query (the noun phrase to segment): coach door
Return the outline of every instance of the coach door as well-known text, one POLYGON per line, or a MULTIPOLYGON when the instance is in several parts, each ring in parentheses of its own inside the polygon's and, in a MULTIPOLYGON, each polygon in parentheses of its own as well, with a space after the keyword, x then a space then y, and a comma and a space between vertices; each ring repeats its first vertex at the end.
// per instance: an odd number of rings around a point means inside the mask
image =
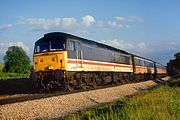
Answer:
POLYGON ((81 45, 79 41, 77 41, 75 42, 76 54, 76 58, 77 68, 82 68, 83 60, 82 54, 81 45))

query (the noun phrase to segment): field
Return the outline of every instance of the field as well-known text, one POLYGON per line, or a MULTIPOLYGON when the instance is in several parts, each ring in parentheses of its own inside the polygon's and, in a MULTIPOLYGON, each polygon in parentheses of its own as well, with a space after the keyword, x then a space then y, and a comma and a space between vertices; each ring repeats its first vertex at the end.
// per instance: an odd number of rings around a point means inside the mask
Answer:
POLYGON ((64 119, 68 120, 72 119, 74 120, 78 120, 82 119, 89 120, 93 119, 96 120, 102 119, 103 120, 150 120, 180 120, 180 79, 177 80, 169 83, 152 90, 148 90, 138 95, 128 99, 119 100, 112 103, 107 104, 97 107, 89 109, 86 111, 77 113, 70 116, 66 116, 64 119))
POLYGON ((0 80, 4 80, 13 79, 25 78, 29 78, 29 74, 24 74, 10 73, 6 73, 0 72, 0 80))
POLYGON ((10 73, 3 73, 2 70, 4 65, 2 64, 0 64, 0 80, 14 79, 23 78, 29 78, 29 74, 24 74, 10 73))
POLYGON ((2 72, 3 66, 5 65, 1 64, 0 65, 0 72, 2 72))

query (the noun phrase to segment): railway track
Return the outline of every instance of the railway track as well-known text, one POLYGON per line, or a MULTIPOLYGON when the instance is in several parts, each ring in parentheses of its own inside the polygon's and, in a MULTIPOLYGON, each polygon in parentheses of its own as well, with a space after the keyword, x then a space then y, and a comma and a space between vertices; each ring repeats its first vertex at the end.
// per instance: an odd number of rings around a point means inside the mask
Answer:
POLYGON ((29 100, 22 102, 16 102, 16 103, 0 105, 1 117, 2 120, 13 119, 53 119, 57 118, 62 117, 69 114, 70 113, 75 113, 89 108, 90 107, 101 105, 101 104, 114 101, 123 98, 128 98, 139 93, 140 92, 142 92, 147 89, 151 89, 159 85, 150 79, 149 81, 147 81, 136 83, 126 84, 113 87, 109 87, 104 89, 91 90, 82 92, 75 93, 63 95, 59 95, 51 97, 50 97, 43 99, 29 100))
MULTIPOLYGON (((33 93, 27 94, 22 94, 8 95, 4 95, 0 96, 0 105, 10 104, 12 103, 21 102, 29 100, 33 100, 45 98, 56 96, 69 94, 73 94, 74 93, 87 91, 99 89, 103 89, 105 88, 119 86, 123 84, 109 84, 111 85, 98 86, 95 88, 90 87, 85 90, 81 89, 77 90, 79 89, 77 89, 73 91, 64 91, 60 90, 58 91, 54 91, 50 93, 37 93, 31 94, 33 93)), ((127 82, 126 84, 128 84, 127 82)))
POLYGON ((3 96, 6 98, 1 97, 3 98, 0 99, 0 105, 3 105, 12 103, 21 102, 29 100, 42 99, 42 98, 53 97, 54 96, 66 94, 67 93, 60 92, 56 92, 58 93, 42 93, 36 94, 38 93, 34 94, 25 94, 21 95, 21 93, 18 97, 18 95, 15 97, 8 96, 10 97, 3 96))
MULTIPOLYGON (((0 105, 10 104, 12 103, 21 102, 29 100, 33 100, 46 98, 51 97, 62 95, 71 94, 79 92, 83 92, 93 90, 102 89, 110 87, 120 86, 121 85, 125 85, 123 84, 117 83, 119 84, 113 84, 101 86, 98 86, 95 88, 90 87, 85 90, 81 89, 78 90, 77 88, 76 90, 69 92, 60 90, 56 91, 54 91, 51 93, 37 93, 37 91, 36 89, 33 94, 33 91, 31 94, 31 92, 27 94, 21 94, 5 95, 0 95, 0 105)), ((158 80, 154 82, 160 83, 162 83, 168 80, 158 80)), ((130 83, 125 83, 128 84, 130 83)), ((165 79, 167 79, 166 77, 165 79)))

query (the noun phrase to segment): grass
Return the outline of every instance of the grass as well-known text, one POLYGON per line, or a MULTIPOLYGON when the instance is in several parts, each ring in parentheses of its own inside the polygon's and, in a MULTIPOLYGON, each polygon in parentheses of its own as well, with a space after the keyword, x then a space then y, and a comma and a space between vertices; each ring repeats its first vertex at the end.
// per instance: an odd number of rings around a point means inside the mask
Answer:
POLYGON ((29 74, 25 74, 11 73, 6 73, 2 72, 3 66, 5 65, 1 64, 0 65, 0 80, 14 79, 23 78, 29 78, 29 74))
POLYGON ((11 73, 6 73, 0 72, 0 80, 5 80, 12 79, 25 78, 29 78, 29 74, 25 74, 11 73))
POLYGON ((169 82, 168 85, 162 85, 159 87, 152 90, 148 90, 143 93, 133 97, 129 99, 120 100, 98 107, 92 108, 86 111, 71 115, 64 118, 66 120, 94 120, 180 120, 180 87, 176 87, 178 86, 176 85, 180 83, 180 78, 176 81, 169 82), (175 87, 172 85, 170 84, 173 84, 177 86, 175 87), (172 86, 170 88, 169 84, 170 85, 172 86))

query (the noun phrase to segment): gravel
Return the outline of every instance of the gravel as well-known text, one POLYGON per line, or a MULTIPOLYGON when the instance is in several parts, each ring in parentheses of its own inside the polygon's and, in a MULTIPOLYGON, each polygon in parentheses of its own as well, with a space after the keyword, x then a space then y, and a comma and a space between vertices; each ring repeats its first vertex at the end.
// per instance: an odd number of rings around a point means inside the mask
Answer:
POLYGON ((83 110, 90 107, 100 105, 100 104, 110 102, 119 99, 123 98, 126 96, 132 95, 142 90, 151 88, 152 87, 157 85, 159 85, 151 80, 147 81, 133 84, 128 84, 109 88, 101 89, 90 91, 76 93, 58 96, 57 96, 46 98, 36 100, 32 100, 3 105, 0 106, 0 119, 2 120, 17 119, 47 119, 58 118, 69 114, 72 113, 83 110))

